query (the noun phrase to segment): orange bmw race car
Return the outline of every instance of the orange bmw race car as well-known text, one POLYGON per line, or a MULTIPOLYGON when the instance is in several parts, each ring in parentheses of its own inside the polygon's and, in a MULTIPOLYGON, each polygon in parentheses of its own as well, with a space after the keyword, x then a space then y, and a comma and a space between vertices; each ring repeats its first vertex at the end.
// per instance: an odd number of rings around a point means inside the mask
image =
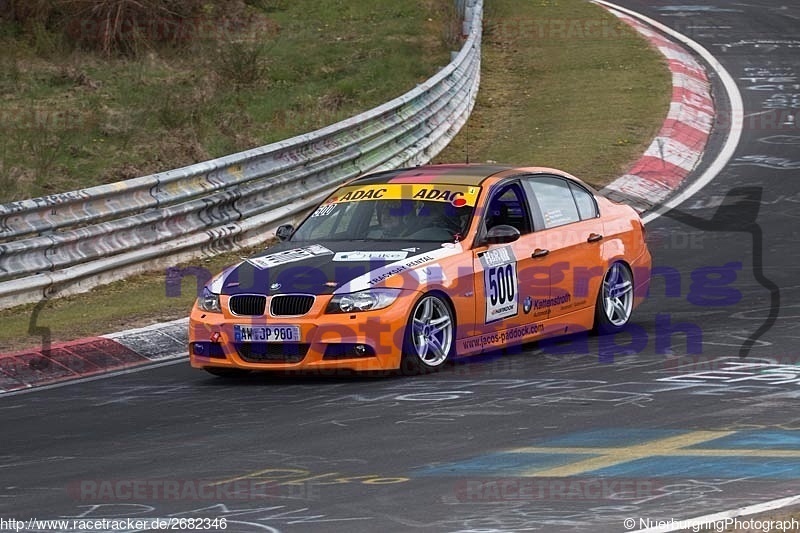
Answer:
POLYGON ((297 227, 282 226, 277 233, 282 242, 221 272, 205 286, 190 315, 190 364, 216 375, 233 375, 250 370, 320 370, 324 369, 429 371, 441 367, 449 359, 549 337, 595 329, 604 334, 622 329, 646 294, 650 279, 651 258, 645 242, 645 229, 637 213, 629 207, 609 201, 569 174, 554 169, 472 165, 434 165, 375 173, 351 181, 333 193, 297 227))

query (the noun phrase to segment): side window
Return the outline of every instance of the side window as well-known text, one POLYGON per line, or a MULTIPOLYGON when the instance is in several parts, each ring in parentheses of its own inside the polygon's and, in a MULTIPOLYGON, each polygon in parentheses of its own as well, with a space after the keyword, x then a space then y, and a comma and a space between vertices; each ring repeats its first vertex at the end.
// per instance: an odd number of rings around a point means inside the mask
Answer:
POLYGON ((579 221, 581 218, 573 194, 567 181, 559 178, 540 177, 525 179, 525 185, 533 194, 545 229, 559 226, 579 221))
POLYGON ((485 215, 486 229, 488 230, 495 226, 503 224, 515 227, 523 234, 531 232, 530 220, 528 209, 523 192, 517 182, 503 187, 494 193, 488 205, 485 215))
POLYGON ((597 206, 593 197, 588 191, 574 183, 570 182, 569 185, 578 208, 579 213, 581 220, 585 220, 597 217, 598 213, 597 206))

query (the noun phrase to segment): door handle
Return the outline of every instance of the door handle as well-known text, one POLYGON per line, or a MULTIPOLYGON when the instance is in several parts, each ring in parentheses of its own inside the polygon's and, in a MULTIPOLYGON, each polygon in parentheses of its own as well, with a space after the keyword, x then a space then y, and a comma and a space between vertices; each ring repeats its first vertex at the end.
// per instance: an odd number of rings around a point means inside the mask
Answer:
POLYGON ((531 258, 534 258, 543 257, 549 254, 551 252, 549 251, 550 250, 537 248, 534 251, 531 255, 531 258))
POLYGON ((603 239, 603 235, 596 233, 591 233, 587 239, 587 242, 595 242, 599 241, 603 239))

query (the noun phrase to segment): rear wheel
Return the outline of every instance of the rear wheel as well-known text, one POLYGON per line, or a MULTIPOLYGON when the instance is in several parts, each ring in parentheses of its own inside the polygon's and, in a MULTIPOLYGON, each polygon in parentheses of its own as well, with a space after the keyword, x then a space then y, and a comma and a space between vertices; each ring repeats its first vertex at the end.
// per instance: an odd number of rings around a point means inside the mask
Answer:
POLYGON ((630 268, 622 262, 614 262, 604 276, 598 295, 595 318, 595 330, 601 334, 615 333, 623 329, 630 320, 632 314, 634 297, 633 288, 633 278, 630 268))
POLYGON ((433 371, 442 367, 448 360, 453 350, 454 343, 455 317, 448 303, 440 296, 433 294, 426 294, 413 306, 405 332, 401 368, 402 373, 413 374, 433 371))

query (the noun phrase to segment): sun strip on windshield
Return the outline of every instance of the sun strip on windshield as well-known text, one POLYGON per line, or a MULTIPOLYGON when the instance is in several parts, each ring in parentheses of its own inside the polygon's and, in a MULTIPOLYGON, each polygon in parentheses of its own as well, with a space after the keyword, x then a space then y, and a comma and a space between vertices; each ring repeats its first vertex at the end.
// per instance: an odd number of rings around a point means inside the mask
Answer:
POLYGON ((372 200, 397 200, 432 201, 450 203, 456 207, 475 206, 481 187, 444 184, 372 184, 374 185, 348 186, 340 189, 325 201, 325 204, 372 200))

